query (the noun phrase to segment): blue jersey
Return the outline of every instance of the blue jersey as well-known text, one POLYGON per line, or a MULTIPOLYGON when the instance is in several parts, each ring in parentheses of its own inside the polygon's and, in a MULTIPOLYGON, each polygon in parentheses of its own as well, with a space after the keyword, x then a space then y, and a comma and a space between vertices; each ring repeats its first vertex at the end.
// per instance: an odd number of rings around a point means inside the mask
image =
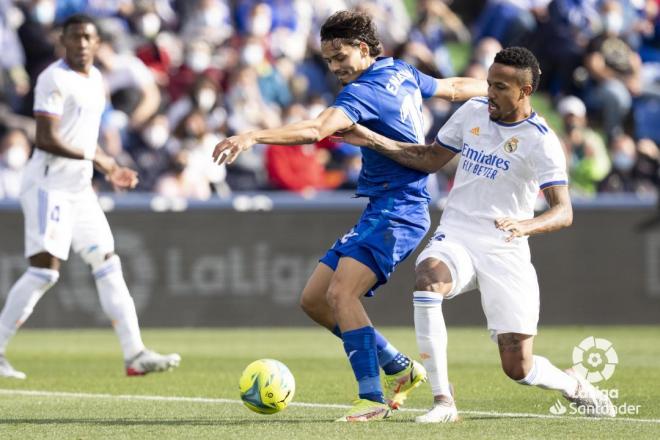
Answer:
MULTIPOLYGON (((335 100, 333 107, 339 108, 355 123, 361 124, 375 132, 398 141, 425 144, 424 128, 422 112, 422 99, 435 95, 437 83, 435 79, 420 72, 412 66, 402 61, 391 58, 378 58, 359 78, 344 87, 335 100)), ((414 197, 429 198, 426 188, 427 174, 401 165, 374 150, 362 147, 362 168, 358 181, 357 196, 380 196, 393 191, 402 192, 414 197)))

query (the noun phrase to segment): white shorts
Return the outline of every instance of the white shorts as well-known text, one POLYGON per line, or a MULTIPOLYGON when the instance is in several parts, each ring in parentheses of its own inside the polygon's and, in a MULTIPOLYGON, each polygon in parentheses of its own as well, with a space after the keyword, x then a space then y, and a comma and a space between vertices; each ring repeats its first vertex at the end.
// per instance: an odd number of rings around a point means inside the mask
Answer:
POLYGON ((67 260, 72 245, 75 252, 79 252, 95 245, 102 253, 106 254, 114 251, 114 240, 105 215, 100 206, 96 195, 91 187, 75 193, 58 190, 50 190, 34 184, 24 188, 20 198, 24 216, 25 232, 25 257, 27 258, 42 252, 46 252, 62 260, 67 260))
POLYGON ((539 290, 536 272, 531 262, 529 247, 526 239, 517 239, 512 243, 505 243, 504 239, 508 234, 502 234, 496 239, 491 235, 485 238, 476 231, 465 228, 449 227, 440 224, 427 246, 417 258, 416 265, 429 258, 440 260, 446 264, 451 274, 453 285, 446 299, 477 288, 480 289, 482 306, 487 319, 487 324, 492 336, 504 333, 536 334, 539 314, 539 290))

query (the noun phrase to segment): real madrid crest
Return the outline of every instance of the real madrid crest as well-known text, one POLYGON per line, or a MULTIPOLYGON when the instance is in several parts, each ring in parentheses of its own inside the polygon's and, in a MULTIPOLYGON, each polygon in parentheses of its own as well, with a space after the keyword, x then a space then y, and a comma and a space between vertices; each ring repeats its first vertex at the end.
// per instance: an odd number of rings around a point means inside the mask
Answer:
POLYGON ((513 153, 517 150, 519 141, 516 137, 513 137, 506 141, 504 145, 504 150, 508 153, 513 153))

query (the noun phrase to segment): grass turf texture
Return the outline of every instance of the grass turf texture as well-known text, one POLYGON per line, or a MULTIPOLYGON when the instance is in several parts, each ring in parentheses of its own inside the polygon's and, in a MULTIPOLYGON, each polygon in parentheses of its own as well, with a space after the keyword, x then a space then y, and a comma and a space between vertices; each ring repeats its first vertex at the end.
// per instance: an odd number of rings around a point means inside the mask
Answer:
MULTIPOLYGON (((449 425, 420 425, 412 422, 421 411, 398 412, 388 421, 365 424, 342 424, 331 422, 346 410, 335 407, 308 407, 301 404, 349 404, 356 392, 356 386, 338 340, 328 332, 316 329, 186 329, 146 330, 143 337, 150 347, 164 352, 178 351, 183 357, 181 368, 173 372, 134 378, 125 378, 116 340, 111 330, 46 331, 23 329, 12 342, 7 353, 14 366, 28 374, 26 381, 0 379, 0 439, 48 438, 85 439, 110 438, 278 438, 287 439, 418 438, 527 438, 660 438, 660 327, 543 327, 536 341, 536 350, 562 368, 570 367, 572 348, 588 335, 611 340, 619 356, 619 366, 605 387, 619 389, 618 404, 625 402, 641 406, 639 415, 622 417, 647 419, 647 421, 593 420, 575 416, 556 418, 528 418, 525 414, 549 415, 549 409, 559 396, 555 393, 518 385, 507 379, 500 370, 496 347, 482 328, 449 328, 450 377, 456 388, 459 412, 464 411, 461 422, 449 425), (266 416, 252 413, 238 402, 238 378, 243 368, 251 361, 263 357, 279 359, 288 365, 298 382, 294 404, 278 415, 266 416), (140 400, 112 397, 107 395, 190 397, 231 400, 140 400), (81 393, 82 396, 47 394, 52 392, 81 393), (36 395, 23 394, 28 390, 44 392, 36 395)), ((382 328, 383 333, 404 352, 417 353, 413 329, 382 328)), ((430 388, 425 384, 407 400, 406 408, 423 410, 430 405, 430 388)))

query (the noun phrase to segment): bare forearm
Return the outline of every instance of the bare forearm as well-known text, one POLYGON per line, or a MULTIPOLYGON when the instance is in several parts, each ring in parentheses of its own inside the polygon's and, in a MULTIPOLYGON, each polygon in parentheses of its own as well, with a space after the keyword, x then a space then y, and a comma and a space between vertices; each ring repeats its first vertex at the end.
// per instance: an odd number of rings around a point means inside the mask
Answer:
POLYGON ((97 148, 93 161, 95 168, 97 169, 106 176, 112 173, 117 167, 116 161, 112 157, 107 155, 101 148, 97 148))
POLYGON ((439 80, 439 85, 436 96, 453 101, 464 101, 477 96, 486 96, 488 92, 486 81, 463 77, 456 77, 439 80))
POLYGON ((573 217, 571 205, 562 203, 563 204, 557 204, 541 214, 531 219, 521 222, 524 224, 529 235, 533 235, 551 232, 570 226, 572 223, 573 217))
POLYGON ((255 131, 248 133, 257 144, 294 145, 300 145, 309 144, 317 142, 333 133, 327 133, 313 121, 302 121, 297 123, 287 125, 281 128, 267 129, 255 131))
POLYGON ((442 151, 438 147, 427 145, 423 145, 400 142, 395 141, 373 132, 369 136, 369 144, 367 147, 374 150, 402 165, 422 172, 431 173, 438 171, 449 160, 444 160, 441 156, 442 151))
POLYGON ((82 150, 72 148, 67 146, 61 142, 57 139, 51 139, 45 140, 41 139, 37 139, 36 143, 36 147, 39 149, 54 155, 71 159, 85 160, 84 154, 82 150))

